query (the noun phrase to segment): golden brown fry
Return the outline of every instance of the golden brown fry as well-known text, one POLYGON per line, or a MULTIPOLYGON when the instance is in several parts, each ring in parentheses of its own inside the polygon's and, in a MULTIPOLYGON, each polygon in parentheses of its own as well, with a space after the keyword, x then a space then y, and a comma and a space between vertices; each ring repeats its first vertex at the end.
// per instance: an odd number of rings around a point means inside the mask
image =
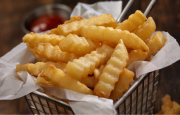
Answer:
POLYGON ((85 18, 81 17, 82 16, 72 16, 70 19, 70 20, 65 21, 64 24, 70 23, 75 21, 79 21, 85 18))
POLYGON ((121 97, 123 97, 121 96, 125 93, 124 92, 128 90, 129 86, 129 85, 132 81, 134 76, 134 73, 131 71, 125 68, 124 68, 122 73, 120 75, 118 82, 116 84, 114 89, 111 94, 110 99, 114 99, 113 100, 115 103, 117 99, 121 97))
POLYGON ((156 32, 154 36, 152 37, 150 37, 150 38, 147 45, 148 45, 149 49, 150 49, 150 53, 152 54, 156 54, 158 50, 162 48, 167 40, 166 39, 164 35, 160 32, 156 32))
POLYGON ((65 38, 64 36, 52 34, 51 35, 45 34, 40 34, 31 32, 30 34, 26 34, 23 38, 23 42, 25 43, 29 43, 30 47, 32 48, 37 47, 38 43, 49 43, 54 46, 57 45, 59 45, 60 41, 65 38))
POLYGON ((100 75, 99 80, 94 89, 95 94, 100 97, 110 98, 109 97, 110 95, 112 90, 114 90, 115 84, 118 81, 120 73, 122 72, 124 67, 126 66, 126 62, 128 59, 128 53, 126 47, 124 45, 123 40, 120 40, 119 44, 117 45, 115 49, 103 70, 102 74, 100 75))
POLYGON ((147 18, 146 17, 141 11, 137 10, 134 14, 130 15, 129 18, 121 23, 117 24, 117 25, 116 29, 127 30, 130 32, 134 31, 137 27, 144 23, 147 18))
POLYGON ((66 36, 66 38, 61 41, 59 45, 60 49, 65 52, 69 52, 74 53, 80 55, 84 55, 88 53, 89 53, 94 50, 101 45, 97 42, 93 42, 92 40, 84 38, 85 37, 78 37, 77 35, 73 34, 68 34, 70 35, 66 36))
POLYGON ((150 51, 149 52, 147 56, 146 55, 146 60, 151 60, 151 55, 152 55, 156 54, 158 50, 159 50, 164 46, 166 41, 167 41, 164 35, 160 32, 157 32, 153 35, 155 36, 150 37, 150 38, 147 42, 147 44, 149 48, 150 51))
POLYGON ((173 108, 173 104, 169 95, 165 95, 162 100, 163 104, 161 107, 161 110, 163 114, 175 114, 175 110, 173 108))
POLYGON ((105 42, 105 41, 109 43, 118 44, 119 40, 122 39, 124 43, 127 48, 140 49, 143 51, 149 52, 149 50, 148 46, 144 43, 145 42, 133 33, 131 33, 127 31, 126 30, 122 31, 119 29, 115 29, 108 27, 107 28, 100 26, 96 27, 98 26, 83 26, 80 31, 81 35, 82 36, 86 38, 86 39, 90 39, 96 41, 105 42))
POLYGON ((82 78, 80 82, 91 88, 95 88, 94 87, 97 83, 98 81, 94 76, 92 77, 87 76, 87 77, 82 78))
POLYGON ((61 25, 58 26, 58 30, 60 34, 66 36, 71 33, 73 34, 80 35, 80 33, 79 32, 81 27, 85 25, 88 26, 92 25, 101 26, 113 27, 117 25, 117 22, 116 21, 111 14, 103 14, 97 17, 92 17, 89 19, 83 19, 79 21, 74 21, 70 23, 68 23, 61 25))
POLYGON ((30 63, 26 64, 27 67, 30 72, 30 74, 34 76, 38 76, 38 74, 40 74, 44 69, 48 67, 49 64, 51 64, 55 66, 56 68, 60 69, 65 72, 66 72, 66 68, 65 70, 66 66, 66 63, 60 62, 55 63, 53 62, 45 62, 47 63, 42 62, 38 62, 34 64, 32 63, 30 63))
POLYGON ((143 40, 145 41, 146 39, 150 38, 151 34, 156 30, 156 25, 152 17, 149 17, 148 20, 141 25, 134 31, 132 32, 135 34, 143 40))
POLYGON ((86 86, 75 79, 66 74, 60 69, 55 68, 54 66, 50 64, 49 66, 38 75, 38 77, 42 77, 47 81, 51 83, 55 86, 67 89, 81 93, 88 94, 93 94, 93 91, 86 86))
POLYGON ((30 73, 29 69, 27 68, 26 64, 17 64, 16 67, 16 74, 19 79, 20 77, 17 73, 17 72, 22 71, 28 71, 26 72, 30 73))
POLYGON ((126 68, 127 67, 132 63, 136 61, 145 61, 146 57, 148 53, 147 52, 143 52, 140 50, 133 50, 128 54, 129 56, 129 60, 127 62, 126 68))
POLYGON ((97 68, 99 65, 104 64, 105 64, 110 57, 111 53, 112 55, 113 50, 112 48, 106 45, 104 45, 101 47, 96 49, 96 51, 93 51, 89 54, 87 54, 83 57, 78 58, 80 59, 74 59, 73 62, 68 62, 66 66, 66 68, 67 74, 74 78, 81 81, 82 77, 86 77, 88 74, 92 74, 95 68, 97 68))
POLYGON ((37 47, 35 47, 33 51, 32 50, 33 54, 35 54, 48 60, 49 61, 57 62, 61 61, 65 62, 72 61, 74 59, 78 58, 78 56, 72 53, 64 52, 61 51, 59 47, 60 46, 53 46, 49 43, 39 43, 37 47))

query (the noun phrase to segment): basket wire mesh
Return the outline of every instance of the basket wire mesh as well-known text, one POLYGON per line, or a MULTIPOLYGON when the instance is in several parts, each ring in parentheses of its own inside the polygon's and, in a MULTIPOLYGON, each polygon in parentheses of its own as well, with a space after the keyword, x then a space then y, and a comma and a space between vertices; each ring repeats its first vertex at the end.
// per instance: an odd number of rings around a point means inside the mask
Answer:
MULTIPOLYGON (((141 78, 137 79, 129 89, 114 105, 118 114, 148 114, 153 113, 154 107, 155 102, 158 90, 159 82, 160 79, 159 74, 159 70, 152 72, 140 77, 141 78)), ((53 97, 51 97, 38 91, 35 91, 25 96, 25 98, 33 114, 74 114, 73 110, 71 108, 67 103, 62 100, 57 99, 53 97)))

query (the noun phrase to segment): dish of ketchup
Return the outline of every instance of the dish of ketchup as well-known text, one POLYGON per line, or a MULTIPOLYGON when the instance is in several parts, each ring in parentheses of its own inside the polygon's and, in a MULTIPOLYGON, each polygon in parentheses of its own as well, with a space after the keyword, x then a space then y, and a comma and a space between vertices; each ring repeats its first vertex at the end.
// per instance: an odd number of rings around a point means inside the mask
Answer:
POLYGON ((60 16, 61 15, 53 14, 46 14, 48 15, 43 15, 37 18, 33 21, 31 22, 30 27, 30 31, 33 32, 37 33, 41 32, 55 28, 58 28, 56 27, 60 24, 63 24, 66 19, 60 16))

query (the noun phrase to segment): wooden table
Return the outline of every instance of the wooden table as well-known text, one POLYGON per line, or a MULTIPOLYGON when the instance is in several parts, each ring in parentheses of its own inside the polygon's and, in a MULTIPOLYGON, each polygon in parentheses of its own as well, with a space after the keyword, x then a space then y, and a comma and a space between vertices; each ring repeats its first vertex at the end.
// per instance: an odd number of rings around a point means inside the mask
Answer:
MULTIPOLYGON (((22 20, 27 14, 29 12, 33 9, 43 5, 54 3, 62 3, 67 5, 71 7, 72 8, 79 2, 89 3, 93 3, 97 1, 95 0, 78 0, 80 1, 74 0, 27 0, 17 0, 15 4, 15 0, 2 0, 0 6, 0 44, 1 48, 0 49, 0 56, 2 56, 13 48, 21 42, 22 42, 22 38, 24 34, 21 28, 21 24, 22 20)), ((175 37, 179 44, 180 42, 180 37, 179 39, 180 33, 180 0, 158 0, 155 6, 152 11, 151 11, 149 16, 153 17, 156 23, 157 29, 155 30, 165 31, 169 32, 171 35, 175 37)), ((164 68, 161 72, 160 85, 158 94, 155 107, 155 113, 159 111, 161 106, 161 101, 162 97, 166 94, 170 94, 171 95, 171 99, 180 103, 180 81, 179 77, 180 73, 180 61, 179 61, 174 64, 168 67, 164 68)), ((22 98, 11 100, 5 101, 7 100, 0 101, 0 114, 26 114, 31 113, 31 112, 24 98, 22 96, 22 98)), ((134 11, 138 9, 142 11, 144 11, 148 4, 149 4, 150 0, 135 0, 134 4, 133 5, 127 14, 126 19, 128 15, 134 13, 134 11)), ((127 0, 123 0, 125 5, 127 2, 127 0)))

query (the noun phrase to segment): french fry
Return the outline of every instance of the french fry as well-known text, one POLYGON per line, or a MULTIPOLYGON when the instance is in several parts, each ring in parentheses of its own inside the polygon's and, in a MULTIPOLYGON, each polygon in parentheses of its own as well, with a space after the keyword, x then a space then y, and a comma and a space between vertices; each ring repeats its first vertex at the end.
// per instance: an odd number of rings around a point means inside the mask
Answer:
POLYGON ((32 49, 33 48, 38 46, 38 43, 49 43, 54 46, 57 45, 59 45, 60 41, 65 38, 64 36, 52 34, 51 35, 45 34, 40 34, 31 32, 30 34, 26 34, 23 38, 23 42, 25 43, 29 43, 29 45, 32 49))
POLYGON ((132 63, 136 61, 145 61, 146 57, 148 54, 147 52, 143 52, 140 50, 133 50, 127 55, 129 55, 129 59, 128 59, 126 67, 127 67, 132 63))
POLYGON ((161 107, 161 110, 163 114, 175 114, 175 110, 173 108, 173 104, 169 95, 165 95, 162 100, 163 104, 161 107))
POLYGON ((141 11, 137 10, 135 13, 130 15, 129 18, 121 23, 118 23, 116 29, 127 30, 130 32, 134 31, 137 27, 144 23, 147 18, 146 17, 141 11))
POLYGON ((150 60, 151 59, 151 55, 152 55, 156 54, 158 50, 159 50, 164 46, 166 41, 167 41, 164 35, 160 32, 157 32, 153 35, 155 36, 150 37, 149 41, 147 41, 147 45, 148 45, 150 51, 146 57, 146 60, 150 60))
POLYGON ((66 72, 66 63, 60 62, 55 63, 53 62, 45 62, 47 63, 42 62, 38 62, 34 64, 32 63, 30 63, 26 64, 27 67, 30 72, 30 74, 34 76, 38 76, 38 74, 40 74, 44 69, 48 67, 49 64, 53 65, 57 68, 62 70, 62 71, 66 72))
POLYGON ((94 89, 95 94, 100 97, 110 98, 109 97, 110 95, 112 90, 114 90, 115 84, 118 81, 120 73, 122 72, 124 67, 126 66, 126 62, 128 59, 128 53, 126 47, 124 45, 123 40, 120 40, 119 44, 117 45, 115 49, 103 70, 102 74, 100 75, 99 80, 94 89))
POLYGON ((93 91, 86 86, 75 79, 66 74, 60 69, 55 68, 54 66, 50 64, 49 66, 38 75, 38 77, 42 77, 47 81, 51 83, 55 86, 67 89, 81 93, 86 94, 93 94, 93 91))
POLYGON ((115 87, 110 96, 110 99, 114 99, 113 100, 115 103, 117 99, 121 97, 124 93, 124 92, 128 90, 129 86, 129 85, 132 81, 134 76, 134 73, 131 71, 125 68, 124 68, 122 73, 120 74, 119 79, 115 86, 115 87))
POLYGON ((97 83, 98 81, 94 76, 92 77, 87 76, 87 77, 82 78, 80 82, 91 88, 95 88, 94 87, 97 83))
POLYGON ((156 32, 154 36, 150 37, 150 38, 147 44, 150 50, 151 55, 152 54, 156 54, 158 50, 162 48, 167 40, 166 39, 164 35, 160 32, 156 32))
POLYGON ((39 55, 34 52, 34 48, 31 48, 29 44, 30 43, 26 43, 28 49, 29 49, 39 62, 46 62, 49 61, 45 58, 43 57, 39 57, 41 56, 39 55))
POLYGON ((26 64, 17 64, 16 66, 16 74, 19 79, 20 77, 17 73, 17 72, 24 71, 28 71, 26 72, 30 73, 29 69, 27 68, 26 64))
POLYGON ((149 17, 146 22, 145 22, 141 25, 134 31, 132 32, 135 34, 143 40, 145 41, 146 39, 150 38, 150 37, 152 34, 156 29, 156 25, 152 17, 149 17))
POLYGON ((78 37, 77 35, 73 34, 68 34, 70 35, 66 36, 66 38, 61 41, 59 45, 60 49, 65 52, 69 52, 74 53, 78 55, 84 55, 91 52, 91 51, 96 49, 96 48, 100 46, 101 45, 97 42, 93 42, 93 41, 89 39, 85 40, 87 39, 83 37, 78 37))
POLYGON ((74 59, 73 62, 68 62, 66 66, 66 70, 67 74, 76 79, 80 81, 83 78, 81 77, 85 77, 89 75, 87 74, 92 74, 95 68, 97 68, 99 65, 104 64, 105 64, 110 57, 111 53, 112 55, 113 50, 112 48, 106 45, 103 45, 103 46, 96 49, 96 51, 92 51, 90 54, 86 54, 85 56, 78 59, 74 59))
POLYGON ((102 26, 83 26, 80 31, 81 36, 87 38, 85 39, 90 39, 96 41, 105 42, 105 41, 109 43, 119 44, 118 43, 118 42, 121 38, 122 39, 124 43, 127 48, 140 49, 143 51, 149 52, 149 50, 148 46, 144 43, 145 42, 133 33, 131 33, 127 31, 126 30, 122 31, 119 29, 115 29, 108 27, 106 28, 102 26))
POLYGON ((78 58, 78 56, 72 53, 64 52, 61 51, 59 47, 60 46, 55 45, 57 46, 53 46, 49 43, 39 43, 37 47, 34 48, 32 52, 34 53, 32 54, 35 54, 41 57, 44 57, 46 60, 56 62, 62 61, 65 62, 72 61, 74 59, 78 58))
POLYGON ((58 30, 60 34, 66 36, 71 33, 73 34, 80 35, 80 33, 79 32, 81 27, 85 25, 89 26, 92 25, 101 26, 114 27, 118 24, 117 23, 116 21, 111 14, 103 14, 97 17, 92 17, 89 19, 83 19, 79 21, 74 21, 70 23, 68 23, 61 25, 58 26, 58 30))

